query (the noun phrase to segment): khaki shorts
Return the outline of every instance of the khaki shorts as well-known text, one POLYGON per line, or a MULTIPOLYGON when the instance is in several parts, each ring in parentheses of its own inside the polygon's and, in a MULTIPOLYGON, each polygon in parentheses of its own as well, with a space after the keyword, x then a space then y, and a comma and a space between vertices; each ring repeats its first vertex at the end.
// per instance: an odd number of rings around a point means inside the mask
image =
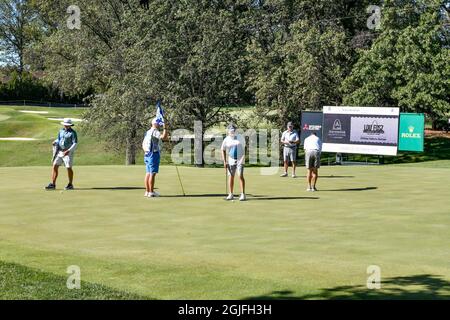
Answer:
POLYGON ((307 150, 305 154, 305 162, 306 168, 310 169, 313 168, 320 168, 320 151, 316 150, 307 150))
POLYGON ((62 166, 60 165, 64 164, 66 168, 72 168, 73 164, 74 153, 73 151, 71 152, 66 156, 64 156, 64 152, 63 151, 59 151, 53 163, 53 165, 62 166))
POLYGON ((288 147, 284 147, 283 150, 283 157, 284 161, 288 161, 295 162, 296 160, 297 152, 297 148, 295 147, 292 148, 288 147))

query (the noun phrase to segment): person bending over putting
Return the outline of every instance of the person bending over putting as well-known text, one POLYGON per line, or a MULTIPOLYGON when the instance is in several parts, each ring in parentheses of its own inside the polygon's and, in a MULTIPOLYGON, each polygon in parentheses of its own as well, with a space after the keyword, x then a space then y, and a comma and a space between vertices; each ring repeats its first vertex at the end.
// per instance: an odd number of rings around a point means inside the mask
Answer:
POLYGON ((142 144, 142 147, 144 151, 144 162, 146 166, 146 173, 144 182, 146 190, 144 196, 149 197, 158 197, 160 194, 154 191, 154 187, 156 175, 159 171, 160 158, 160 154, 162 146, 162 141, 167 140, 168 136, 167 125, 160 123, 155 117, 152 121, 152 127, 147 131, 142 144), (163 127, 163 132, 161 136, 159 129, 162 124, 163 127))
POLYGON ((292 164, 292 178, 296 178, 296 167, 297 147, 300 142, 298 133, 294 128, 292 122, 288 122, 287 126, 287 130, 282 133, 281 142, 284 146, 283 151, 284 168, 284 172, 280 177, 288 177, 288 165, 290 160, 292 164))
POLYGON ((240 182, 241 194, 239 200, 244 201, 246 200, 245 189, 244 169, 245 153, 245 139, 241 135, 236 133, 236 128, 234 125, 230 125, 227 129, 228 133, 227 137, 224 140, 221 147, 222 155, 222 159, 224 163, 224 167, 229 177, 228 183, 229 185, 229 193, 225 200, 233 200, 234 198, 233 192, 234 188, 234 178, 237 171, 239 178, 240 182), (228 162, 227 159, 227 151, 228 153, 228 162))
POLYGON ((307 178, 308 186, 307 191, 317 191, 316 186, 317 181, 318 177, 318 170, 320 167, 321 145, 321 140, 317 137, 316 133, 312 132, 310 136, 306 138, 304 142, 305 156, 305 163, 307 170, 307 178))
POLYGON ((65 188, 65 190, 73 190, 73 178, 74 174, 72 168, 73 164, 74 152, 77 146, 78 140, 76 131, 72 128, 74 125, 71 119, 65 118, 61 123, 64 127, 59 132, 56 140, 53 141, 53 145, 56 150, 52 166, 52 182, 45 187, 46 190, 56 190, 56 182, 58 175, 59 165, 60 167, 63 163, 67 169, 69 182, 65 188))

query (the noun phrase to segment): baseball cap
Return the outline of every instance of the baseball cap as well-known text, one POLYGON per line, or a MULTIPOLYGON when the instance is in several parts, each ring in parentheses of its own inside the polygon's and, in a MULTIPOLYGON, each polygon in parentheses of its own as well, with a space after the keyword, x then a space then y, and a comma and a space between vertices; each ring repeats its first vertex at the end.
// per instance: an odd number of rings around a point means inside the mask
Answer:
POLYGON ((230 133, 230 131, 234 132, 236 130, 236 126, 234 124, 230 124, 229 126, 228 124, 227 131, 229 131, 230 133))

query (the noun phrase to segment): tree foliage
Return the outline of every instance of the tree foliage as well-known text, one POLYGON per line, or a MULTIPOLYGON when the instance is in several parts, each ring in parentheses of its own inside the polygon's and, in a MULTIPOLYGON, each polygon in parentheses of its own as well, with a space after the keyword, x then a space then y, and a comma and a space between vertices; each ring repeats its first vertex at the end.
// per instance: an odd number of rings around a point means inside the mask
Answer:
POLYGON ((334 0, 221 0, 162 0, 144 1, 130 0, 76 0, 81 12, 81 29, 69 29, 67 25, 69 0, 38 0, 30 2, 39 14, 42 41, 33 46, 35 66, 44 69, 48 83, 67 94, 95 93, 87 99, 91 107, 86 114, 86 127, 107 142, 108 150, 127 151, 126 164, 134 163, 136 151, 154 113, 156 100, 161 100, 172 128, 192 128, 194 121, 202 121, 204 130, 232 118, 223 107, 250 104, 256 104, 255 118, 261 117, 276 124, 298 119, 301 110, 319 110, 325 105, 349 104, 383 106, 400 106, 404 111, 425 112, 437 118, 449 111, 449 60, 448 25, 445 18, 448 13, 448 1, 440 0, 334 0), (367 6, 376 3, 382 7, 382 24, 380 30, 369 30, 367 6))
POLYGON ((398 1, 386 1, 382 23, 382 30, 380 35, 369 49, 361 51, 359 60, 354 66, 351 74, 342 86, 345 93, 344 102, 348 104, 357 104, 361 105, 401 107, 402 111, 411 112, 426 112, 435 121, 450 111, 449 93, 450 89, 450 53, 449 48, 450 30, 446 24, 444 11, 448 10, 448 2, 436 0, 430 1, 398 1))
POLYGON ((352 39, 359 34, 363 24, 365 12, 364 2, 350 1, 317 1, 293 0, 289 1, 273 0, 264 2, 262 6, 255 8, 255 31, 248 49, 251 54, 249 60, 250 66, 249 88, 255 95, 258 113, 263 115, 267 118, 280 124, 288 119, 297 120, 301 110, 316 110, 327 104, 339 104, 342 99, 340 85, 350 70, 352 63, 353 51, 351 43, 352 39))
POLYGON ((235 1, 151 1, 148 10, 143 10, 137 2, 110 0, 100 3, 81 0, 79 6, 83 13, 81 30, 68 30, 62 22, 46 40, 46 68, 49 80, 65 90, 82 92, 92 88, 98 93, 90 101, 92 107, 86 115, 90 129, 100 134, 118 148, 126 147, 128 154, 127 163, 134 163, 134 154, 153 110, 148 107, 160 99, 166 108, 172 126, 191 126, 196 119, 203 122, 204 130, 227 117, 220 109, 226 105, 239 103, 244 89, 242 56, 245 52, 245 32, 240 26, 235 1), (103 129, 108 125, 108 133, 103 129))
POLYGON ((42 25, 39 23, 38 14, 33 5, 27 0, 0 0, 0 63, 12 65, 16 66, 20 76, 24 69, 26 64, 30 62, 27 56, 36 40, 40 37, 42 25))

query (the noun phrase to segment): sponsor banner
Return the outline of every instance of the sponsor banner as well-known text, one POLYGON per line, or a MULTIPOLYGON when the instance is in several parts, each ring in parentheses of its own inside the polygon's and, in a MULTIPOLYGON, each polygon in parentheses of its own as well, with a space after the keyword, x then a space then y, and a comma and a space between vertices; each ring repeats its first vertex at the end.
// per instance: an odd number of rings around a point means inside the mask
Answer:
POLYGON ((399 144, 398 148, 402 151, 409 151, 424 152, 424 140, 425 118, 423 114, 400 113, 399 136, 399 144))
POLYGON ((327 152, 348 153, 383 155, 397 155, 398 133, 399 109, 393 108, 353 107, 324 107, 323 111, 323 151, 327 152))
POLYGON ((301 113, 301 128, 300 135, 301 145, 303 145, 305 139, 314 131, 321 140, 322 138, 323 115, 323 113, 321 112, 306 112, 306 111, 301 113))
POLYGON ((387 128, 397 128, 398 124, 398 118, 390 118, 368 117, 351 117, 350 140, 352 142, 366 144, 364 143, 385 144, 397 145, 397 138, 398 134, 392 130, 388 130, 387 128))
POLYGON ((397 155, 397 146, 382 146, 368 145, 346 144, 323 144, 322 152, 345 153, 356 154, 379 155, 388 155, 393 156, 397 155))
POLYGON ((323 109, 323 113, 342 114, 365 115, 378 115, 395 116, 399 117, 399 108, 393 108, 371 107, 366 107, 344 106, 324 106, 323 109))

